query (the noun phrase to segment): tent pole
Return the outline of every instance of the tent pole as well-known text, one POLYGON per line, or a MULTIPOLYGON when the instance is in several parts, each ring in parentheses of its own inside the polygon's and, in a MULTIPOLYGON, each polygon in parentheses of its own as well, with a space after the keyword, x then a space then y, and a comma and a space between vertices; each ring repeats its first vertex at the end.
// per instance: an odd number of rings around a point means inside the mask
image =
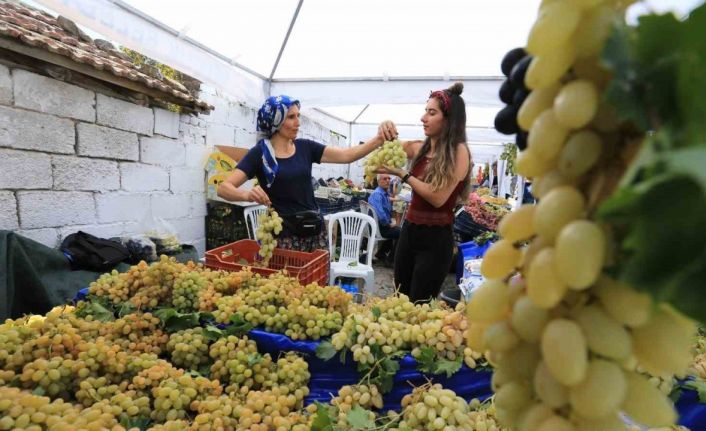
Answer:
POLYGON ((296 21, 304 0, 299 0, 297 7, 293 15, 288 29, 282 44, 279 51, 271 73, 270 73, 268 81, 271 82, 277 69, 279 63, 282 55, 287 43, 292 30, 296 21))

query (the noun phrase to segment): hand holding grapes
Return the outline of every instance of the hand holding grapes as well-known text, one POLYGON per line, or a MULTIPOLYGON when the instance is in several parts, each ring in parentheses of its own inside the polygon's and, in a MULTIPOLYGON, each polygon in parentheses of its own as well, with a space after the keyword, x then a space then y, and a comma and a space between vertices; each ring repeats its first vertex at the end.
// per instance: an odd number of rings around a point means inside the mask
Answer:
POLYGON ((383 142, 388 141, 392 141, 397 138, 398 134, 395 124, 391 120, 386 120, 379 125, 377 137, 381 138, 383 142))
POLYGON ((266 193, 260 186, 255 186, 249 191, 248 196, 248 200, 251 201, 256 202, 263 205, 270 206, 271 202, 268 195, 266 193))

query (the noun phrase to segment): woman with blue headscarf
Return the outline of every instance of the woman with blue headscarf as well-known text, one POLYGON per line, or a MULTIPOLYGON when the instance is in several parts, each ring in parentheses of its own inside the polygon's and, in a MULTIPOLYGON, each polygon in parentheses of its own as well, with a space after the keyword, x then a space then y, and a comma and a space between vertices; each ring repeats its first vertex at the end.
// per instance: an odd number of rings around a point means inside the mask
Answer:
POLYGON ((311 175, 313 163, 349 163, 361 159, 388 140, 396 138, 397 134, 394 124, 388 120, 380 124, 377 135, 366 143, 346 148, 331 147, 311 140, 297 138, 300 121, 300 102, 284 95, 269 97, 258 111, 257 128, 262 137, 239 163, 234 171, 218 188, 218 195, 226 200, 255 202, 265 205, 272 205, 284 220, 284 228, 278 239, 278 247, 306 251, 328 247, 322 220, 314 197, 311 175), (259 185, 248 190, 241 187, 245 181, 254 177, 258 179, 259 185))

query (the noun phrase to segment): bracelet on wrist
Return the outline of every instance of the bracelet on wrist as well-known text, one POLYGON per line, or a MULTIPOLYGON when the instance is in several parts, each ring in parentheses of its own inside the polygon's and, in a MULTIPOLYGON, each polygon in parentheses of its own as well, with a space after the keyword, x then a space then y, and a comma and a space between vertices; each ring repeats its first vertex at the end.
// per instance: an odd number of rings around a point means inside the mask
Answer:
POLYGON ((401 182, 403 183, 407 183, 408 179, 412 176, 411 173, 408 172, 402 177, 401 182))

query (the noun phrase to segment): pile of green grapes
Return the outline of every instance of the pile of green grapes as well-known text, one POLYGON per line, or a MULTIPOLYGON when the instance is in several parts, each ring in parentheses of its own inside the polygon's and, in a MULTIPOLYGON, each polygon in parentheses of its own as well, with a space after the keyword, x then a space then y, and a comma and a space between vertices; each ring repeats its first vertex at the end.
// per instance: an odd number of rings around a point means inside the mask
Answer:
POLYGON ((386 166, 388 167, 401 168, 405 166, 407 162, 407 156, 399 140, 385 142, 382 147, 379 148, 372 152, 366 159, 364 173, 365 181, 372 184, 375 177, 375 173, 378 169, 386 166))

